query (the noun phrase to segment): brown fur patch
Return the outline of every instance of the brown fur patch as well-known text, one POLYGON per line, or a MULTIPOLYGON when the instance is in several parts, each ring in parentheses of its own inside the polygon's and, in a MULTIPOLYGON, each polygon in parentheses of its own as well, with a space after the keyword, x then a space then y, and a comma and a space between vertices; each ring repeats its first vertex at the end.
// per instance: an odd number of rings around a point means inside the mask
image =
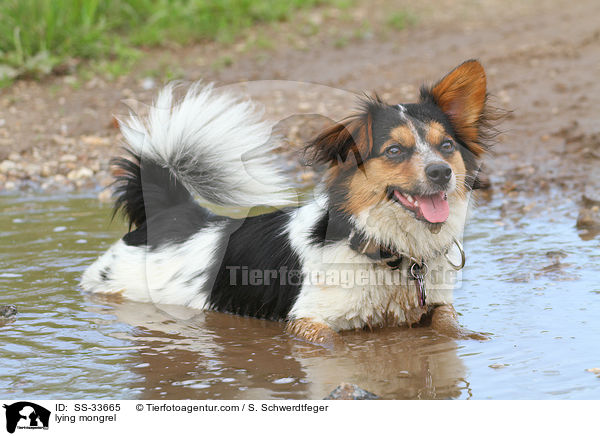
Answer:
POLYGON ((470 150, 477 156, 481 155, 485 150, 479 141, 479 122, 483 114, 486 98, 486 76, 483 68, 479 62, 472 60, 462 64, 449 73, 432 88, 431 93, 439 106, 449 117, 455 129, 470 150))
POLYGON ((346 346, 341 336, 327 325, 323 323, 318 323, 306 318, 301 318, 290 322, 286 326, 286 332, 293 335, 313 343, 328 346, 346 346))
POLYGON ((404 125, 400 125, 392 129, 389 135, 392 140, 385 143, 383 148, 385 149, 388 145, 391 145, 387 143, 395 142, 405 147, 414 147, 416 142, 415 138, 412 131, 408 126, 404 125))
POLYGON ((439 145, 447 136, 445 130, 439 122, 433 121, 429 123, 429 124, 425 140, 432 145, 439 145))
POLYGON ((364 166, 364 171, 356 171, 350 179, 348 188, 348 199, 343 208, 349 213, 356 214, 365 209, 378 203, 385 198, 386 192, 386 188, 391 185, 397 186, 404 190, 410 191, 411 186, 419 179, 418 168, 418 164, 414 158, 408 161, 398 163, 392 162, 384 157, 379 157, 368 160, 364 166))
POLYGON ((457 314, 452 305, 439 305, 441 306, 434 307, 430 314, 431 318, 431 328, 446 336, 457 339, 465 339, 488 340, 488 336, 482 333, 471 331, 460 326, 457 320, 457 314))
POLYGON ((447 158, 446 158, 452 169, 456 177, 456 191, 459 195, 462 200, 466 199, 467 189, 465 184, 465 180, 467 176, 466 171, 466 167, 460 152, 457 151, 447 158))
POLYGON ((369 317, 366 321, 366 327, 371 331, 377 328, 381 328, 396 327, 400 326, 401 324, 398 317, 395 313, 387 311, 387 309, 381 316, 381 320, 377 322, 373 321, 372 317, 369 317))

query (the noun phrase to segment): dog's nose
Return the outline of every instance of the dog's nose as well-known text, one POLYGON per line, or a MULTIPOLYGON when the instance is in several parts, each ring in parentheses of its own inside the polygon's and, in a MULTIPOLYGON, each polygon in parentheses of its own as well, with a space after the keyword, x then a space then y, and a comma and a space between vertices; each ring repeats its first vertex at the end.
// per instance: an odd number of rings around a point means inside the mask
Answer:
POLYGON ((438 185, 443 185, 447 184, 450 179, 452 175, 452 170, 448 164, 442 163, 434 163, 436 164, 431 164, 426 167, 425 172, 429 180, 434 183, 438 185))

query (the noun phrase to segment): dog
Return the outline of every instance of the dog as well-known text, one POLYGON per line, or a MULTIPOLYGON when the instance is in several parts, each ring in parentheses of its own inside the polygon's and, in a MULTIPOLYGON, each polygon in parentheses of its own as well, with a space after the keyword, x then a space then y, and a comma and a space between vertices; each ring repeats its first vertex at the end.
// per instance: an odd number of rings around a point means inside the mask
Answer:
POLYGON ((80 286, 93 293, 114 294, 136 301, 179 305, 286 322, 286 330, 297 337, 326 346, 340 343, 342 330, 425 324, 455 338, 485 338, 460 326, 451 303, 456 271, 464 265, 464 254, 459 242, 468 211, 470 193, 478 187, 480 161, 492 145, 485 70, 477 60, 469 60, 456 67, 433 86, 422 86, 418 103, 389 105, 376 96, 362 98, 358 112, 322 131, 305 149, 311 162, 326 167, 322 181, 316 186, 312 198, 295 205, 286 177, 275 167, 271 153, 278 144, 252 104, 199 84, 192 86, 181 100, 174 99, 172 86, 166 86, 145 118, 134 115, 120 124, 129 156, 114 159, 115 213, 120 210, 129 222, 129 232, 85 271, 80 286), (220 216, 202 205, 208 203, 219 206, 277 206, 271 213, 252 212, 244 219, 220 216), (451 259, 450 249, 463 255, 462 260, 451 259))

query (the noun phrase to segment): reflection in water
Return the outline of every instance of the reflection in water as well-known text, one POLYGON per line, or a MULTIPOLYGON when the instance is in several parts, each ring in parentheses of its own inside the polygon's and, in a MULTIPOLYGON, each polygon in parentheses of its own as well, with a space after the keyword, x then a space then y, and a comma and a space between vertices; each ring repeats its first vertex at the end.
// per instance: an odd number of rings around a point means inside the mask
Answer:
POLYGON ((119 321, 131 325, 139 326, 132 336, 119 338, 131 340, 138 350, 140 363, 134 365, 134 371, 141 376, 142 398, 198 399, 213 398, 240 399, 290 398, 295 399, 321 399, 342 382, 354 383, 384 398, 407 399, 421 398, 425 399, 466 397, 465 367, 457 355, 457 343, 438 335, 428 328, 406 329, 387 329, 376 332, 351 332, 343 335, 351 351, 340 353, 294 339, 284 333, 282 323, 252 319, 212 312, 195 312, 172 306, 157 307, 150 304, 123 302, 111 308, 105 307, 104 312, 116 315, 119 321))

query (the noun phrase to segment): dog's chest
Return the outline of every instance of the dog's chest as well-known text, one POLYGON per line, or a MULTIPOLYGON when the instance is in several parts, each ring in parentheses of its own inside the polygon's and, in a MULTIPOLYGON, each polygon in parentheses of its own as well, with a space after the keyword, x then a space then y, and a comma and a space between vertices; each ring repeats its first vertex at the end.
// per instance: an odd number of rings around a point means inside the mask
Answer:
MULTIPOLYGON (((390 268, 385 262, 374 262, 357 253, 345 244, 341 244, 305 253, 303 269, 304 279, 303 286, 290 314, 292 318, 308 318, 314 321, 326 323, 336 330, 343 330, 373 326, 390 326, 416 322, 427 310, 426 305, 420 304, 417 283, 409 272, 409 262, 403 261, 399 269, 390 268)), ((432 298, 439 301, 438 290, 431 278, 426 278, 423 285, 426 291, 427 286, 436 290, 432 298)))

